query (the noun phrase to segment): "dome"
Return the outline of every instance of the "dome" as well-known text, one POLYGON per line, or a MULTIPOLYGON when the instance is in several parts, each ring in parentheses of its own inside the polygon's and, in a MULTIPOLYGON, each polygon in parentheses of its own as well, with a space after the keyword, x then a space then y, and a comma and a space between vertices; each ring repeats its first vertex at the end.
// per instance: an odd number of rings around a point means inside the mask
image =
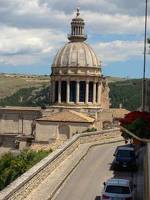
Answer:
POLYGON ((87 43, 83 42, 69 42, 61 49, 58 52, 54 59, 52 67, 96 67, 96 68, 100 67, 100 63, 96 55, 93 50, 87 43))

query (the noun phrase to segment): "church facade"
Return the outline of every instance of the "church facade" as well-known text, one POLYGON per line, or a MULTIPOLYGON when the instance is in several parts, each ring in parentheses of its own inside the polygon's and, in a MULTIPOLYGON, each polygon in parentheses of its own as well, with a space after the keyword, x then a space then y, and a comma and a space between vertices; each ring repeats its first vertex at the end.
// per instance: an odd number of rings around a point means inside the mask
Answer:
MULTIPOLYGON (((109 109, 109 88, 106 79, 102 74, 101 67, 101 63, 90 45, 85 42, 87 37, 84 31, 84 21, 80 16, 78 8, 76 15, 71 22, 71 32, 68 36, 69 42, 62 47, 55 56, 52 66, 50 79, 51 83, 50 88, 51 92, 50 101, 50 106, 44 110, 40 108, 32 108, 10 107, 0 108, 0 135, 13 135, 15 138, 18 137, 20 141, 31 139, 35 142, 50 142, 57 139, 66 139, 77 133, 81 133, 89 129, 95 128, 98 130, 103 128, 102 112, 109 109)), ((112 122, 112 114, 107 111, 107 121, 112 122)))

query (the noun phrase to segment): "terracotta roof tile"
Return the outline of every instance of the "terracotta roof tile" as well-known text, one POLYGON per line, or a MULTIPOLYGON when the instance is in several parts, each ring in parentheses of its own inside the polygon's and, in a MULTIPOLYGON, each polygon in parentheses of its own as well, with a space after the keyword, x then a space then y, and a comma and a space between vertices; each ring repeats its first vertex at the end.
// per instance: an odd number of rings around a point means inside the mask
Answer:
POLYGON ((79 122, 90 123, 94 122, 95 119, 91 117, 88 116, 88 115, 81 113, 71 110, 67 111, 65 111, 54 113, 48 116, 37 119, 37 121, 50 121, 65 122, 79 122))

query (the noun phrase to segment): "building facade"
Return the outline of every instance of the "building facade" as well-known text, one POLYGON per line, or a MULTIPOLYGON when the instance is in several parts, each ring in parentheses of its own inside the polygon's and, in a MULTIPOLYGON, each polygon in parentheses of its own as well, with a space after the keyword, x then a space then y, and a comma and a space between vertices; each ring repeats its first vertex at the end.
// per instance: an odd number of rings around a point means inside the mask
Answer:
POLYGON ((103 116, 106 122, 106 116, 111 118, 107 121, 112 122, 112 113, 108 114, 103 110, 109 109, 109 88, 106 79, 102 74, 101 69, 101 63, 90 45, 85 42, 87 37, 84 31, 84 21, 80 16, 79 10, 77 9, 76 17, 71 20, 71 32, 68 36, 69 42, 62 47, 55 56, 52 66, 50 81, 51 81, 51 90, 50 105, 47 109, 35 108, 8 107, 0 108, 0 140, 3 135, 12 136, 24 144, 31 138, 34 142, 51 142, 57 139, 67 139, 73 136, 74 134, 83 132, 94 127, 98 130, 103 128, 103 116))

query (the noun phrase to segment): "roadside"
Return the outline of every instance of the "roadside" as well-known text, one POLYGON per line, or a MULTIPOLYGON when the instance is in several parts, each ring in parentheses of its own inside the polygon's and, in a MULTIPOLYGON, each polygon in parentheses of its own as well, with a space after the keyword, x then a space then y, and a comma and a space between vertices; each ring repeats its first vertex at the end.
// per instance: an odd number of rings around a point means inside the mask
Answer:
MULTIPOLYGON (((87 154, 89 152, 89 148, 93 145, 98 145, 103 146, 103 147, 108 145, 112 146, 116 146, 118 142, 118 141, 122 141, 122 138, 120 137, 118 138, 104 141, 100 143, 89 143, 80 145, 80 147, 75 150, 67 159, 60 164, 60 166, 55 169, 37 188, 30 193, 26 200, 46 200, 51 199, 58 190, 69 178, 71 173, 77 170, 76 169, 76 168, 82 159, 83 161, 86 159, 83 159, 87 154), (106 145, 99 145, 101 144, 105 144, 106 145), (110 143, 111 144, 106 144, 108 143, 110 143)), ((110 153, 109 151, 108 156, 110 153)), ((106 146, 105 149, 107 149, 106 146)), ((102 153, 102 154, 106 155, 103 153, 102 153)), ((95 162, 91 163, 94 164, 94 163, 95 162)), ((105 156, 104 159, 106 158, 105 156)))

